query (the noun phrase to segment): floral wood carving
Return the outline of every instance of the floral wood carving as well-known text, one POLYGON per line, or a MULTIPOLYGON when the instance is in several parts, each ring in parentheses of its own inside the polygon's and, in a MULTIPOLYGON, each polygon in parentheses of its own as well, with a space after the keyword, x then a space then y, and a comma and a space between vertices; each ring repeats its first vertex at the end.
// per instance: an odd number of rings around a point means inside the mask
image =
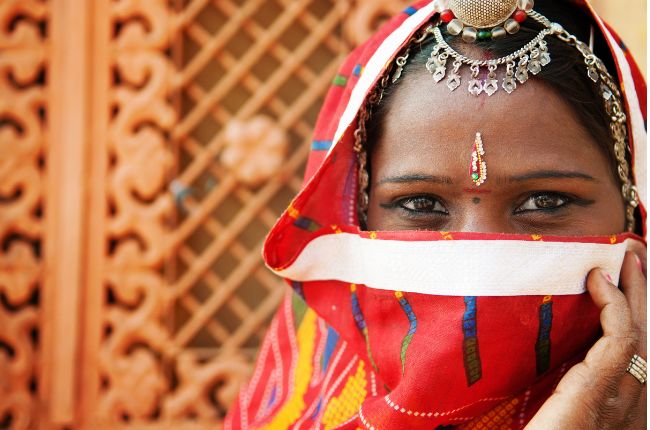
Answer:
POLYGON ((0 32, 0 245, 0 350, 0 428, 8 424, 10 429, 24 429, 33 427, 36 408, 35 384, 38 380, 36 370, 38 320, 39 310, 36 294, 42 275, 42 261, 40 255, 43 227, 41 211, 43 192, 43 168, 40 159, 42 155, 45 129, 45 85, 43 75, 48 65, 45 52, 48 8, 47 1, 9 0, 0 5, 0 21, 2 25, 0 32))
POLYGON ((247 121, 233 120, 228 123, 224 133, 225 147, 220 157, 221 163, 233 172, 236 178, 241 182, 249 186, 254 187, 259 185, 272 176, 280 169, 285 158, 289 142, 284 130, 266 116, 257 116, 247 121))
POLYGON ((115 33, 111 43, 114 61, 112 65, 116 79, 110 91, 114 111, 109 124, 108 155, 112 162, 108 174, 108 197, 110 210, 106 235, 110 245, 105 283, 107 301, 105 311, 105 335, 100 353, 100 371, 102 386, 98 408, 101 421, 146 420, 158 410, 161 397, 169 388, 168 376, 164 372, 161 357, 165 352, 169 336, 164 323, 165 313, 169 308, 164 279, 159 270, 164 262, 169 231, 167 223, 173 212, 172 201, 165 191, 166 180, 173 165, 173 158, 167 142, 169 130, 176 119, 175 111, 168 101, 168 83, 173 75, 173 67, 164 52, 169 42, 169 12, 165 1, 140 2, 121 0, 111 2, 112 12, 111 18, 115 33))
POLYGON ((250 376, 250 368, 245 358, 240 356, 218 357, 206 363, 202 363, 191 353, 182 353, 177 360, 177 370, 179 385, 171 396, 167 398, 164 408, 165 416, 171 418, 180 418, 190 415, 205 420, 220 420, 219 411, 209 399, 214 397, 219 405, 230 406, 235 399, 241 386, 250 376))
POLYGON ((284 292, 282 284, 265 270, 259 254, 263 237, 298 186, 309 148, 315 108, 330 85, 339 62, 341 10, 331 1, 317 4, 316 0, 279 0, 279 9, 265 9, 266 21, 256 15, 266 1, 196 0, 173 2, 162 0, 97 0, 110 6, 110 88, 106 89, 110 101, 107 146, 105 253, 101 259, 103 304, 101 310, 102 336, 96 364, 88 365, 99 380, 87 384, 93 394, 82 412, 100 427, 204 425, 217 427, 250 371, 259 339, 284 292), (299 33, 304 27, 318 30, 302 38, 299 33), (254 118, 241 124, 235 121, 239 118, 254 118), (242 49, 248 39, 253 45, 242 49))

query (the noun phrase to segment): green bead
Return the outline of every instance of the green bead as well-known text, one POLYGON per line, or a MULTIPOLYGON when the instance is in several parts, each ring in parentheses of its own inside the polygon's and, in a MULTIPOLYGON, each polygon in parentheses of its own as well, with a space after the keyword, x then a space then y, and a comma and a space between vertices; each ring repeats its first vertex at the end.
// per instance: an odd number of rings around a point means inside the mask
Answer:
POLYGON ((491 37, 491 32, 486 30, 480 30, 478 33, 477 38, 483 40, 492 38, 491 37))
POLYGON ((479 174, 477 173, 472 173, 472 179, 474 180, 478 180, 479 178, 479 174))

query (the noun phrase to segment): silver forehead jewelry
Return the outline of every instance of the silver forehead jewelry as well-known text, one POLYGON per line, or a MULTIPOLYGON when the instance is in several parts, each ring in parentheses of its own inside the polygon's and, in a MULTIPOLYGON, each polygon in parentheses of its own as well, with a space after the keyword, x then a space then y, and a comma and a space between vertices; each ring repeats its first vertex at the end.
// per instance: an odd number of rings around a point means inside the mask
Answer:
MULTIPOLYGON (((476 97, 485 92, 489 97, 499 90, 499 82, 497 78, 497 71, 500 66, 505 66, 501 87, 508 93, 512 93, 516 89, 518 84, 524 84, 529 78, 529 74, 536 75, 541 72, 542 68, 550 63, 551 59, 545 38, 550 35, 554 35, 561 39, 571 37, 558 23, 552 23, 542 15, 529 9, 525 14, 545 26, 532 40, 514 52, 506 56, 488 60, 480 60, 472 59, 460 53, 454 49, 445 41, 439 26, 430 26, 427 30, 435 39, 436 43, 426 64, 427 68, 437 83, 445 79, 448 87, 452 92, 461 86, 460 68, 464 65, 469 66, 471 73, 471 79, 468 85, 468 91, 476 97), (481 67, 487 70, 487 75, 485 79, 480 78, 481 67), (452 71, 448 73, 448 61, 452 61, 452 71)), ((590 56, 588 71, 589 76, 593 81, 598 81, 598 72, 596 62, 590 56)), ((482 4, 491 2, 475 2, 482 4)))
POLYGON ((629 149, 627 138, 627 120, 621 94, 615 80, 608 72, 603 62, 595 55, 590 47, 565 30, 560 24, 552 22, 541 14, 533 10, 533 0, 437 0, 439 13, 435 23, 410 39, 402 53, 396 57, 395 67, 382 78, 362 109, 359 121, 360 126, 355 133, 355 151, 359 153, 359 168, 360 194, 359 205, 360 219, 364 218, 368 203, 367 188, 366 154, 363 146, 365 139, 365 122, 369 118, 372 107, 380 101, 386 86, 399 80, 408 60, 411 47, 433 38, 436 43, 425 66, 432 74, 435 82, 441 82, 446 76, 446 83, 451 92, 462 86, 460 68, 468 65, 472 73, 467 89, 474 96, 485 94, 491 96, 501 88, 509 94, 528 80, 530 76, 539 74, 551 61, 546 38, 551 36, 575 48, 583 58, 587 76, 596 86, 610 120, 610 133, 614 141, 614 152, 618 165, 617 172, 622 185, 621 192, 626 202, 626 227, 628 231, 635 231, 635 213, 639 200, 636 188, 632 181, 628 162, 626 156, 629 149), (519 24, 527 19, 532 19, 543 27, 535 37, 519 49, 506 56, 485 60, 472 59, 454 50, 444 39, 441 26, 452 36, 459 36, 465 42, 470 43, 480 40, 497 39, 517 32, 520 28, 519 24), (497 75, 499 66, 505 68, 500 85, 497 75), (486 76, 481 80, 481 69, 486 69, 486 76), (448 73, 448 62, 453 62, 448 73))
MULTIPOLYGON (((626 155, 628 149, 627 136, 627 121, 617 84, 600 59, 596 57, 590 47, 565 30, 559 23, 552 22, 543 15, 533 10, 533 0, 439 0, 439 7, 444 8, 439 14, 437 24, 426 28, 425 33, 432 35, 436 42, 426 65, 436 83, 446 78, 446 83, 451 92, 462 86, 460 68, 468 65, 472 73, 467 87, 470 94, 478 96, 484 93, 491 96, 501 88, 510 94, 533 75, 539 74, 551 61, 546 38, 552 36, 575 48, 583 58, 587 76, 597 87, 610 120, 610 131, 614 141, 614 152, 618 165, 618 175, 622 184, 622 195, 627 203, 626 210, 627 229, 633 231, 635 223, 634 213, 639 203, 637 191, 632 182, 626 155), (542 29, 530 42, 508 55, 487 60, 472 59, 453 49, 444 39, 441 28, 445 23, 447 33, 461 37, 463 41, 471 43, 478 39, 494 39, 519 31, 519 23, 524 21, 524 15, 542 25, 542 29), (498 68, 504 66, 505 70, 500 85, 497 75, 498 68), (481 78, 481 68, 486 70, 485 78, 481 78), (451 72, 447 70, 449 61, 452 62, 451 72), (475 27, 484 28, 476 33, 475 27)), ((397 58, 399 72, 404 66, 406 59, 397 58)))
POLYGON ((647 378, 647 363, 643 358, 636 354, 634 354, 626 370, 629 373, 633 376, 643 385, 645 385, 647 378))

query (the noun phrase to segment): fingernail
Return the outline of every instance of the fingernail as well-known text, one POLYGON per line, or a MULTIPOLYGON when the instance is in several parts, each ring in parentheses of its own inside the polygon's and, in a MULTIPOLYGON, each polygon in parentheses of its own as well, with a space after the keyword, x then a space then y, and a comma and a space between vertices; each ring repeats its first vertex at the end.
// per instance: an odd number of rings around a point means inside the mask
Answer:
POLYGON ((640 258, 639 259, 638 255, 634 254, 635 261, 637 266, 639 270, 639 271, 643 272, 643 267, 640 258))
POLYGON ((601 273, 602 275, 608 282, 613 284, 613 280, 610 274, 606 272, 601 270, 601 273))

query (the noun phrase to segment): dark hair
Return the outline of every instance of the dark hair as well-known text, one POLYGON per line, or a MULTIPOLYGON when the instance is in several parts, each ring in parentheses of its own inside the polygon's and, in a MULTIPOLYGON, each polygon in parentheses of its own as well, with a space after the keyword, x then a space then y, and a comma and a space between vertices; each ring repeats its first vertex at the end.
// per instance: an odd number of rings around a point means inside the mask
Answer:
MULTIPOLYGON (((607 156, 614 176, 619 182, 613 142, 609 127, 610 119, 596 85, 588 78, 584 58, 575 47, 569 45, 553 36, 548 36, 546 39, 552 60, 534 79, 539 79, 563 97, 573 109, 580 122, 594 138, 600 150, 607 156)), ((425 65, 433 48, 434 42, 431 38, 424 42, 410 47, 409 57, 399 80, 384 89, 381 102, 372 108, 372 113, 366 128, 368 133, 366 145, 366 150, 370 155, 373 146, 382 131, 385 115, 390 107, 393 94, 398 90, 400 81, 407 79, 412 74, 426 72, 425 65)), ((585 43, 589 43, 593 21, 581 10, 565 1, 557 0, 543 0, 534 8, 553 22, 558 22, 569 32, 585 43)), ((540 24, 529 18, 523 23, 519 32, 501 39, 476 41, 473 45, 486 56, 496 58, 510 54, 534 38, 542 28, 540 24)), ((615 67, 605 40, 594 27, 594 52, 604 63, 610 73, 614 75, 615 67)), ((459 37, 446 37, 447 42, 458 51, 462 42, 459 37)))

